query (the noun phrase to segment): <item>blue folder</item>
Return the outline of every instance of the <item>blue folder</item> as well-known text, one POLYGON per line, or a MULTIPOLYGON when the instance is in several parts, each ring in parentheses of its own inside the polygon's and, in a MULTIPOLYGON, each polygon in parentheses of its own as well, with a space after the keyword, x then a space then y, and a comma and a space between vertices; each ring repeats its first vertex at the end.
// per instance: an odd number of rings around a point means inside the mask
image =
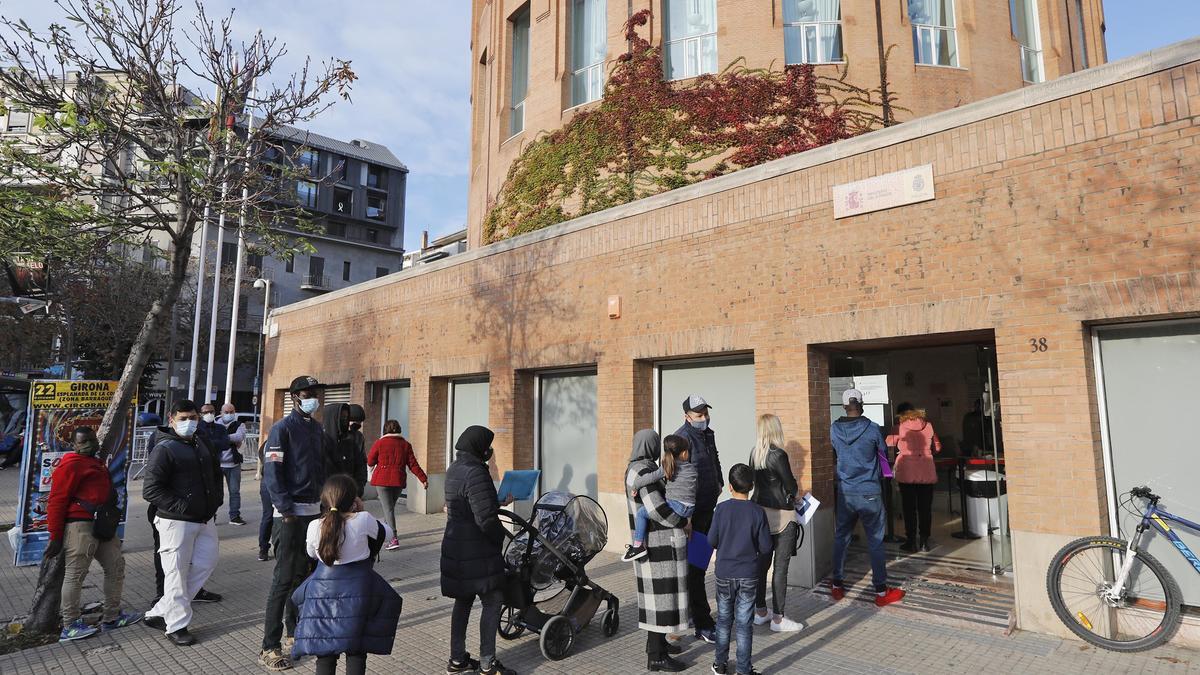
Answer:
POLYGON ((711 560, 714 549, 709 544, 706 534, 698 531, 693 531, 688 541, 687 550, 687 561, 689 565, 703 570, 707 570, 711 560))
POLYGON ((532 498, 540 476, 540 470, 510 470, 505 472, 497 492, 498 500, 503 502, 510 494, 515 502, 532 498))

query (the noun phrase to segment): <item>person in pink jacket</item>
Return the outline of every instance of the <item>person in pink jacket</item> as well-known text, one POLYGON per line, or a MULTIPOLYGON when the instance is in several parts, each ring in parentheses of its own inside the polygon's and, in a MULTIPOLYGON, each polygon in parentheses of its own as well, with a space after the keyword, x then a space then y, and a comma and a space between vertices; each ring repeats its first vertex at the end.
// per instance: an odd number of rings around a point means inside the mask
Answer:
POLYGON ((897 448, 894 474, 900 488, 906 536, 906 542, 899 547, 905 552, 928 551, 935 545, 930 539, 932 502, 934 489, 938 479, 933 456, 941 451, 942 447, 932 424, 926 419, 925 412, 906 402, 899 405, 896 410, 899 422, 896 432, 887 439, 888 445, 897 448))

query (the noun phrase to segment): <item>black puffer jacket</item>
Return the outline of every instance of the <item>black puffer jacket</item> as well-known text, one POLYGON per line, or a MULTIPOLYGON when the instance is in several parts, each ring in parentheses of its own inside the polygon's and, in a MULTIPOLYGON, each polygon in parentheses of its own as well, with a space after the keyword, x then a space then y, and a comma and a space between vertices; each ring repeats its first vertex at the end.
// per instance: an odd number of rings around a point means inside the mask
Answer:
POLYGON ((764 508, 783 509, 794 508, 798 485, 791 468, 787 453, 778 447, 772 446, 768 452, 764 465, 760 467, 751 462, 751 467, 754 471, 754 489, 752 500, 764 508))
POLYGON ((445 498, 448 515, 441 550, 441 589, 444 596, 455 598, 466 598, 486 593, 500 587, 503 580, 504 565, 501 553, 505 530, 497 515, 499 509, 498 496, 486 463, 494 435, 488 428, 472 425, 465 430, 456 443, 456 459, 447 470, 445 482, 445 498))
POLYGON ((156 433, 156 442, 150 453, 144 475, 143 498, 157 509, 157 516, 166 519, 202 523, 213 518, 223 502, 223 479, 218 456, 195 436, 187 439, 179 437, 171 427, 160 427, 156 433))
POLYGON ((367 469, 363 435, 359 432, 349 430, 348 421, 342 421, 341 414, 344 409, 349 415, 351 406, 347 404, 330 404, 323 407, 322 424, 327 440, 325 445, 326 453, 324 464, 326 476, 337 474, 349 475, 354 479, 358 487, 358 496, 362 496, 367 480, 367 469))

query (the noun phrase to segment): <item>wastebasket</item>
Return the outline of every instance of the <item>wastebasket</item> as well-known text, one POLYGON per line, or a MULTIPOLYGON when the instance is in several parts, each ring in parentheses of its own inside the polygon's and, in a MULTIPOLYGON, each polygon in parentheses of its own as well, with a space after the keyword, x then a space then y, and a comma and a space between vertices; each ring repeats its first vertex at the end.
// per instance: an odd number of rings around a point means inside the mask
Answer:
POLYGON ((992 530, 1001 527, 1000 514, 1007 509, 1007 489, 1005 475, 992 470, 973 470, 965 472, 965 482, 960 487, 966 496, 966 529, 977 536, 984 537, 992 530), (999 490, 997 486, 997 477, 999 481, 999 490))

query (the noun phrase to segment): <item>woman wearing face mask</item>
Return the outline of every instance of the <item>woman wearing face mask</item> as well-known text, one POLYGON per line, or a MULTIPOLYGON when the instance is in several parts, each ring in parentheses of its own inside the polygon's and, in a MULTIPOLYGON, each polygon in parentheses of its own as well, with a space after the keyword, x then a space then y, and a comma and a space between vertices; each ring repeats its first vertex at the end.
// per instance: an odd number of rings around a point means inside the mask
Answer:
POLYGON ((113 488, 106 464, 98 457, 99 445, 94 430, 89 427, 76 427, 73 436, 73 451, 65 455, 54 472, 47 508, 47 526, 50 540, 44 555, 49 558, 65 552, 65 571, 62 588, 61 611, 63 626, 59 642, 88 638, 101 630, 112 630, 141 621, 142 614, 120 611, 125 568, 120 539, 99 540, 93 530, 93 515, 95 510, 109 500, 113 488), (80 602, 82 587, 92 560, 98 561, 104 572, 104 614, 100 626, 92 626, 82 620, 80 602))
POLYGON ((448 514, 441 550, 441 587, 443 595, 454 599, 451 624, 450 657, 446 673, 479 673, 483 675, 516 675, 514 671, 503 666, 495 656, 496 636, 499 626, 504 564, 501 551, 505 530, 498 517, 498 496, 487 465, 492 453, 493 431, 481 426, 471 426, 464 431, 456 442, 456 459, 447 470, 445 477, 445 499, 448 514), (466 649, 466 632, 469 616, 476 597, 480 599, 482 610, 479 623, 480 637, 480 660, 472 659, 466 649))

